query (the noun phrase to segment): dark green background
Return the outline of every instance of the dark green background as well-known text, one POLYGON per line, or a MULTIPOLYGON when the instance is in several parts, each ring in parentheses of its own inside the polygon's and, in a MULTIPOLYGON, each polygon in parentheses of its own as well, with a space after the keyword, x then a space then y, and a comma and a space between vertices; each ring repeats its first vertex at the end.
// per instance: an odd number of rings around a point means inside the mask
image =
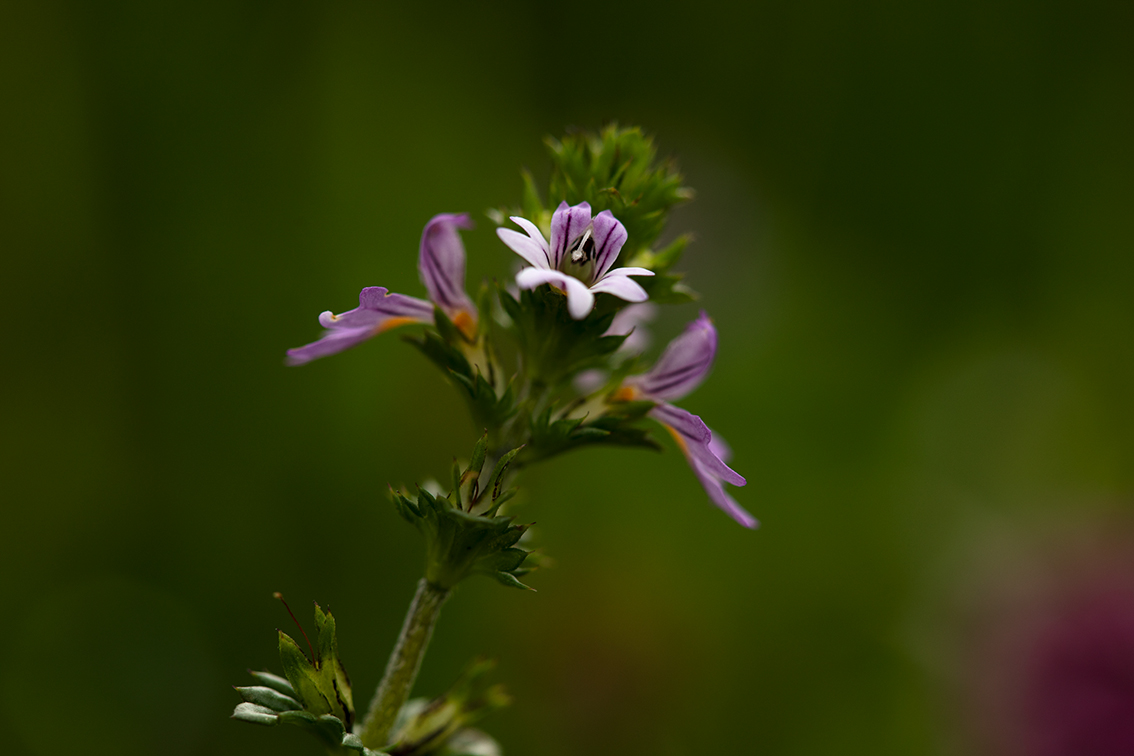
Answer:
MULTIPOLYGON (((395 336, 299 370, 282 366, 283 350, 314 338, 319 311, 349 309, 364 284, 421 296, 414 262, 422 224, 436 212, 472 210, 480 222, 466 237, 471 279, 507 275, 513 262, 481 211, 519 200, 521 165, 546 175, 541 136, 613 120, 644 125, 681 163, 699 198, 675 215, 672 229, 698 235, 684 266, 721 332, 716 374, 685 403, 729 440, 749 485, 735 494, 764 524, 748 533, 710 506, 679 454, 589 450, 532 471, 524 509, 556 566, 531 578, 539 593, 512 592, 480 580, 462 587, 446 609, 417 690, 438 693, 473 654, 495 654, 517 703, 486 724, 511 754, 935 754, 955 746, 964 728, 935 650, 948 644, 948 602, 989 532, 1020 532, 1129 506, 1134 477, 1134 5, 1070 2, 555 3, 63 3, 45 1, 0 5, 0 235, 5 333, 0 561, 0 751, 6 754, 317 753, 313 740, 228 721, 246 667, 276 667, 274 629, 290 623, 269 593, 281 589, 307 620, 311 598, 333 608, 359 701, 368 701, 421 569, 421 543, 384 497, 384 485, 439 476, 475 435, 453 390, 395 336)), ((656 324, 662 343, 697 313, 687 305, 656 324)))

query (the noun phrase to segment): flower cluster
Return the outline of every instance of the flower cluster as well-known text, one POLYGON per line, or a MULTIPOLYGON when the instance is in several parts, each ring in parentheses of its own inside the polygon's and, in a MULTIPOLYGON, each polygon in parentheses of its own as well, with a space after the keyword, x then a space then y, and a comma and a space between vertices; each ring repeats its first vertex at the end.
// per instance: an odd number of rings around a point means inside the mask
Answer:
MULTIPOLYGON (((288 363, 295 365, 340 352, 394 327, 415 323, 432 326, 439 335, 415 342, 468 390, 476 421, 484 421, 495 444, 494 457, 526 445, 530 448, 517 461, 518 466, 588 443, 653 444, 638 426, 643 415, 661 424, 673 437, 711 500, 739 523, 752 529, 758 522, 729 495, 723 485, 745 486, 745 479, 727 465, 728 450, 699 417, 670 403, 688 395, 706 378, 717 352, 717 331, 704 311, 668 347, 648 371, 628 376, 620 366, 632 363, 633 342, 645 342, 641 321, 653 315, 644 308, 650 300, 671 301, 682 291, 677 277, 666 273, 684 246, 684 240, 658 253, 647 248, 651 239, 632 239, 626 225, 608 208, 595 213, 591 202, 562 199, 551 214, 536 203, 527 208, 529 217, 508 216, 522 232, 500 225, 495 234, 526 263, 515 275, 516 295, 498 289, 502 320, 509 320, 521 359, 522 389, 519 396, 510 394, 509 369, 496 358, 476 305, 465 290, 466 253, 458 230, 473 227, 467 214, 439 214, 425 224, 417 264, 429 301, 374 286, 361 290, 358 307, 338 315, 325 311, 318 319, 325 330, 319 341, 288 351, 288 363), (644 264, 614 267, 630 248, 644 264), (621 370, 622 380, 612 387, 606 379, 621 370), (655 296, 638 279, 651 284, 655 296)), ((672 182, 672 173, 661 172, 653 180, 672 182)), ((654 215, 664 215, 665 204, 654 215)))

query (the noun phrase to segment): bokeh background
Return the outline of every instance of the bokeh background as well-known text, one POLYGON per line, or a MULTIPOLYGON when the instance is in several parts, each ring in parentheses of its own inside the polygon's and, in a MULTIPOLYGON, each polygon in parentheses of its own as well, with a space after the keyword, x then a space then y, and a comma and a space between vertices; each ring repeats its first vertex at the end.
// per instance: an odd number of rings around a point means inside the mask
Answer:
MULTIPOLYGON (((526 3, 58 2, 0 3, 0 237, 5 333, 0 541, 0 752, 7 754, 306 754, 318 746, 296 733, 228 721, 247 667, 278 669, 274 631, 290 622, 270 592, 282 590, 306 621, 312 598, 333 609, 359 701, 369 700, 421 570, 422 544, 384 498, 384 486, 439 476, 476 436, 453 389, 393 335, 300 370, 282 366, 283 351, 316 337, 319 311, 349 309, 364 284, 420 295, 414 262, 422 224, 437 211, 474 211, 480 223, 467 237, 471 279, 508 275, 512 261, 481 211, 519 201, 521 165, 547 176, 542 136, 613 121, 643 125, 681 164, 698 199, 675 214, 671 231, 697 234, 684 266, 720 331, 721 351, 713 378, 685 403, 728 439, 749 485, 735 494, 764 524, 747 533, 710 505, 678 453, 590 450, 531 471, 523 510, 556 565, 532 577, 535 594, 472 580, 447 605, 417 690, 438 693, 473 654, 494 654, 517 703, 485 724, 511 754, 1065 754, 1027 748, 1037 677, 995 650, 1028 644, 1029 633, 1103 583, 1101 606, 1119 608, 1099 675, 1132 674, 1134 635, 1121 617, 1131 584, 1129 523, 1134 470, 1134 5, 1081 2, 526 3)), ((661 344, 697 313, 695 304, 667 312, 654 329, 661 344)))

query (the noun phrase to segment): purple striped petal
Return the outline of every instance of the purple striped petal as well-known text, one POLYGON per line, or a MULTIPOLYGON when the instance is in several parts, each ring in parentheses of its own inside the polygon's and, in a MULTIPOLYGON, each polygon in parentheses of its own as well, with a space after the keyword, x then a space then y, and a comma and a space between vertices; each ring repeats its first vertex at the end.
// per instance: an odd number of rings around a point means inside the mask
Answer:
POLYGON ((688 411, 662 401, 647 414, 673 430, 689 443, 700 445, 707 445, 711 439, 711 432, 702 420, 688 411))
POLYGON ((746 480, 726 465, 713 449, 715 445, 709 430, 699 418, 686 411, 663 402, 648 413, 668 428, 678 444, 703 488, 715 504, 743 526, 754 529, 758 524, 757 520, 737 503, 724 489, 723 482, 741 486, 746 485, 746 480))
POLYGON ((531 267, 522 269, 516 276, 516 284, 523 289, 533 289, 545 283, 555 286, 566 293, 568 300, 568 311, 572 318, 578 320, 585 318, 594 306, 594 296, 588 288, 580 281, 574 277, 556 270, 548 270, 531 267))
POLYGON ((684 332, 669 344, 658 361, 651 370, 628 381, 649 397, 669 401, 679 399, 694 390, 706 377, 713 363, 717 349, 717 334, 708 315, 703 312, 698 318, 687 326, 684 332))
POLYGON ((470 229, 474 225, 467 214, 440 214, 433 217, 425 226, 420 243, 419 266, 421 277, 432 301, 436 304, 451 318, 457 318, 460 313, 466 313, 475 321, 477 313, 475 306, 465 291, 466 253, 457 229, 470 229))
POLYGON ((593 221, 595 248, 596 278, 601 279, 611 267, 617 258, 627 238, 627 231, 621 222, 617 220, 609 210, 604 210, 594 217, 593 221))
POLYGON ((703 469, 714 477, 736 486, 744 486, 747 482, 745 478, 734 471, 714 452, 712 438, 705 444, 690 445, 689 454, 703 469))
POLYGON ((550 262, 552 268, 559 268, 562 263, 568 245, 581 236, 591 222, 591 207, 586 201, 574 206, 568 206, 564 200, 558 207, 554 213, 551 221, 550 262))
POLYGON ((287 364, 297 365, 343 351, 389 329, 412 323, 433 323, 433 306, 430 302, 399 294, 390 294, 385 287, 367 287, 360 292, 359 307, 336 316, 328 310, 319 316, 319 322, 326 330, 320 339, 305 346, 287 350, 287 364))

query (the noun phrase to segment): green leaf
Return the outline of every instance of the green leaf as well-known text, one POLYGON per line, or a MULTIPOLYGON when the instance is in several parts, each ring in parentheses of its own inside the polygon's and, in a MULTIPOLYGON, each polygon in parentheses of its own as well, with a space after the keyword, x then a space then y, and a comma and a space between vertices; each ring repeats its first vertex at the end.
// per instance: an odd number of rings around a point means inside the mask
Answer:
POLYGON ((488 484, 492 489, 492 497, 494 501, 499 497, 502 481, 509 465, 516 456, 525 448, 521 446, 502 455, 498 460, 488 480, 488 484))
POLYGON ((296 691, 286 679, 265 671, 257 671, 249 670, 249 674, 253 676, 261 684, 285 695, 293 699, 297 697, 296 691))
POLYGON ((273 726, 277 724, 278 720, 278 715, 272 710, 263 706, 248 702, 244 702, 236 706, 231 717, 239 720, 262 725, 273 726))
POLYGON ((302 705, 292 697, 265 686, 234 687, 246 702, 258 705, 278 712, 301 709, 302 705))

